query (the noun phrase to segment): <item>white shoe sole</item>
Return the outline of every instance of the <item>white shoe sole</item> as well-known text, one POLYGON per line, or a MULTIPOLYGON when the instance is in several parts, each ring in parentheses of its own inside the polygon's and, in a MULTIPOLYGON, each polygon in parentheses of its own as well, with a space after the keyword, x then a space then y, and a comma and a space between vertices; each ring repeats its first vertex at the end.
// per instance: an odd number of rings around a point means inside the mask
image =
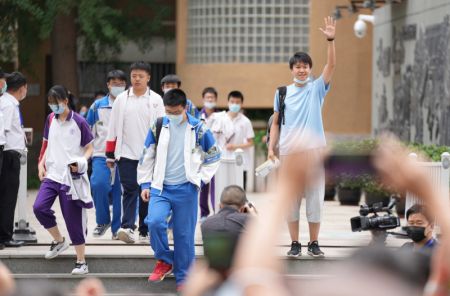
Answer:
POLYGON ((297 255, 287 254, 287 257, 292 258, 297 258, 302 256, 302 254, 300 253, 297 255))
POLYGON ((316 255, 309 251, 308 250, 308 255, 309 255, 315 258, 323 258, 326 256, 324 254, 316 255))
POLYGON ((50 256, 45 255, 45 259, 49 260, 54 258, 58 256, 63 252, 69 248, 69 244, 67 243, 65 243, 57 252, 50 256))
POLYGON ((74 275, 85 275, 89 273, 89 272, 87 269, 86 271, 80 272, 74 272, 73 270, 71 274, 74 275))
POLYGON ((130 238, 128 234, 126 232, 122 231, 118 231, 117 235, 119 240, 120 240, 126 243, 130 244, 134 244, 135 242, 135 240, 130 238))

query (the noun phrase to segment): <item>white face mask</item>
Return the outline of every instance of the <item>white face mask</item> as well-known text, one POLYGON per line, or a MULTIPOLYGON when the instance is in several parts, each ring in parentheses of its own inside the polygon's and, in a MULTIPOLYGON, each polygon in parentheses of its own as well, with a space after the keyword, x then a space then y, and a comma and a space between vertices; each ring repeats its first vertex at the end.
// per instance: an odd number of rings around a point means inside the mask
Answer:
POLYGON ((308 79, 302 80, 295 78, 293 80, 295 83, 303 85, 309 82, 310 82, 310 77, 306 78, 308 79))
POLYGON ((171 88, 164 88, 163 91, 164 94, 173 89, 171 88))
POLYGON ((115 97, 116 97, 121 93, 124 91, 125 91, 125 86, 112 86, 110 92, 111 95, 115 97))
POLYGON ((178 125, 183 121, 183 114, 176 115, 168 114, 167 116, 171 123, 175 123, 173 124, 178 125))
POLYGON ((204 102, 204 107, 207 109, 214 109, 216 106, 216 102, 211 102, 208 101, 204 102))

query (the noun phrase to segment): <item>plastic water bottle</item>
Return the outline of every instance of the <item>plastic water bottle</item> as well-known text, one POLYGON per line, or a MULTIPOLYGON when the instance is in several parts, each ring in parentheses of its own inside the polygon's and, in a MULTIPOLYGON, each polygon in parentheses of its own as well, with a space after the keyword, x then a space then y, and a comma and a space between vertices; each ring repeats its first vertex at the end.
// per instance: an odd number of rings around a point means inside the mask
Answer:
POLYGON ((255 169, 255 175, 259 177, 265 177, 273 170, 279 167, 280 165, 280 161, 277 159, 273 160, 275 161, 269 160, 268 160, 259 166, 255 169))

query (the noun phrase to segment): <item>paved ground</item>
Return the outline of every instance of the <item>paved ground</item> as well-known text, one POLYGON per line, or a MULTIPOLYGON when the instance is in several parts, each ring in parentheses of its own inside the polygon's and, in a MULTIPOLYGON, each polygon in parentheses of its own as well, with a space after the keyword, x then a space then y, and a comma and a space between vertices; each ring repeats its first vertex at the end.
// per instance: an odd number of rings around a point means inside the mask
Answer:
MULTIPOLYGON (((350 223, 350 218, 358 215, 358 207, 352 206, 342 206, 336 201, 327 201, 325 204, 322 227, 319 241, 328 256, 346 256, 354 247, 367 245, 370 240, 370 233, 366 232, 355 233, 351 232, 350 223)), ((87 242, 88 246, 86 250, 87 255, 95 255, 108 254, 120 256, 122 254, 151 254, 151 250, 148 242, 140 242, 132 246, 116 241, 111 240, 111 231, 107 232, 102 238, 95 238, 90 234, 95 226, 95 210, 91 208, 88 212, 88 232, 87 242)), ((27 246, 16 249, 7 249, 0 251, 3 255, 10 254, 27 254, 34 255, 43 254, 48 248, 47 244, 51 243, 51 238, 45 230, 38 222, 34 216, 32 210, 32 205, 38 191, 28 191, 27 203, 28 207, 28 219, 32 228, 36 229, 38 241, 38 246, 27 246)), ((266 193, 249 193, 249 199, 257 208, 275 202, 275 198, 266 193)), ((284 254, 290 241, 287 228, 283 227, 280 232, 280 237, 278 241, 280 255, 284 254)), ((301 243, 306 244, 308 240, 308 230, 303 207, 301 211, 301 243)), ((56 213, 60 229, 67 238, 68 236, 59 206, 58 201, 56 201, 53 208, 56 213)), ((405 240, 392 237, 388 237, 388 245, 393 246, 397 246, 403 244, 405 240)), ((200 232, 197 228, 196 236, 197 250, 197 254, 202 254, 200 232)), ((73 247, 66 254, 74 253, 73 247)))

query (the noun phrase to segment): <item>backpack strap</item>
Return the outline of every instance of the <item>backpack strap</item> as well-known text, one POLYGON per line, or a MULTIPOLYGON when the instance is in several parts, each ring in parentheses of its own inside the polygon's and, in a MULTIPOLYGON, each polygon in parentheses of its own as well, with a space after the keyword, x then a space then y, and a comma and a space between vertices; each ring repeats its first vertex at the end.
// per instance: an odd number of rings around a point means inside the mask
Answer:
POLYGON ((283 86, 278 88, 278 98, 279 114, 278 123, 280 127, 285 124, 285 100, 287 91, 287 87, 285 86, 283 86))
POLYGON ((158 146, 158 144, 162 128, 163 122, 163 117, 158 117, 156 123, 156 131, 155 138, 156 146, 158 146))

